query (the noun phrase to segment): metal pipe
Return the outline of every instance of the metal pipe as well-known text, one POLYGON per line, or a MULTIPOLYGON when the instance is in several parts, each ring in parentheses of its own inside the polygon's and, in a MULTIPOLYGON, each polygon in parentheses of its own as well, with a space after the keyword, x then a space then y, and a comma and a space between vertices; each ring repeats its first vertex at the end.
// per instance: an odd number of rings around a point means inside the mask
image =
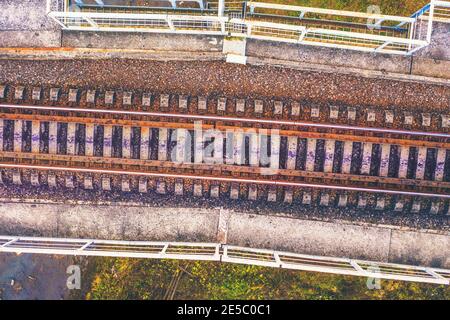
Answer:
POLYGON ((333 129, 350 130, 354 131, 369 132, 386 133, 417 136, 445 138, 450 139, 450 133, 444 133, 420 131, 401 130, 386 128, 381 128, 365 127, 333 124, 313 123, 300 121, 296 121, 268 119, 258 119, 223 116, 194 115, 158 112, 149 112, 122 110, 111 110, 97 109, 79 108, 52 106, 24 105, 20 105, 0 104, 0 108, 21 109, 29 109, 42 110, 75 112, 124 115, 151 116, 156 117, 176 118, 198 120, 232 121, 233 122, 260 123, 278 125, 333 129))
POLYGON ((220 17, 224 17, 225 5, 225 0, 218 0, 218 16, 220 17))
POLYGON ((450 274, 450 270, 444 269, 391 263, 303 254, 265 249, 259 249, 215 243, 135 241, 59 238, 0 236, 0 252, 71 255, 78 256, 128 257, 154 259, 176 259, 227 262, 232 263, 308 271, 377 278, 438 284, 449 285, 450 282, 446 275, 450 274), (377 267, 376 271, 369 266, 377 267))
POLYGON ((169 178, 177 178, 195 180, 226 182, 248 183, 252 184, 269 185, 291 187, 301 187, 336 190, 362 192, 368 192, 386 194, 393 194, 411 196, 431 197, 434 198, 450 199, 450 194, 442 194, 419 192, 369 188, 334 185, 328 185, 308 183, 273 180, 239 178, 227 177, 207 176, 180 174, 153 172, 129 171, 123 170, 104 169, 73 167, 49 166, 26 164, 22 164, 0 163, 0 167, 6 168, 33 169, 40 170, 63 171, 89 173, 107 174, 126 175, 169 178))

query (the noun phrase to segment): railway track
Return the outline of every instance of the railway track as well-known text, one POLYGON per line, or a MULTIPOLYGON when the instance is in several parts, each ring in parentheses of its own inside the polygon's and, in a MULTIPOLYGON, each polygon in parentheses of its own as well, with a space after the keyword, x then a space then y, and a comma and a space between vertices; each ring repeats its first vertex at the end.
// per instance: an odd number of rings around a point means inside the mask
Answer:
MULTIPOLYGON (((24 99, 21 89, 22 97, 12 93, 0 103, 0 167, 4 168, 1 181, 7 185, 30 183, 37 186, 112 190, 118 188, 125 192, 131 191, 184 194, 214 197, 228 196, 233 199, 297 202, 327 206, 353 206, 383 210, 441 213, 448 213, 450 194, 450 137, 443 114, 440 130, 416 131, 384 127, 373 127, 334 123, 317 123, 283 118, 285 105, 274 102, 272 113, 281 113, 279 119, 262 116, 255 101, 254 117, 238 114, 242 101, 236 101, 236 114, 230 116, 222 105, 228 103, 220 98, 216 102, 216 110, 223 110, 221 114, 209 114, 205 97, 196 99, 199 113, 187 113, 187 97, 178 97, 178 112, 169 109, 169 96, 161 95, 156 104, 154 97, 143 95, 139 106, 134 107, 131 94, 123 94, 122 107, 112 107, 117 100, 114 92, 106 92, 104 96, 105 106, 99 107, 95 104, 96 94, 92 97, 86 92, 81 103, 79 90, 69 90, 64 104, 59 90, 50 90, 47 102, 30 92, 30 99, 24 99)), ((291 115, 296 105, 291 105, 291 115)))

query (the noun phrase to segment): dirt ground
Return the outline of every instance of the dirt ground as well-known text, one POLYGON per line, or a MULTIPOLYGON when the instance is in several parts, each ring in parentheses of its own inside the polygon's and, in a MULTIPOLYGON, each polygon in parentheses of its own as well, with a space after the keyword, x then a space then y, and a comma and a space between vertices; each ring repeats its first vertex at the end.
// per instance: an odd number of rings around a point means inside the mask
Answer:
POLYGON ((77 264, 76 258, 69 256, 57 256, 49 255, 27 254, 0 253, 0 299, 5 300, 49 300, 67 299, 72 294, 66 285, 67 278, 71 275, 66 273, 67 267, 71 265, 77 264))

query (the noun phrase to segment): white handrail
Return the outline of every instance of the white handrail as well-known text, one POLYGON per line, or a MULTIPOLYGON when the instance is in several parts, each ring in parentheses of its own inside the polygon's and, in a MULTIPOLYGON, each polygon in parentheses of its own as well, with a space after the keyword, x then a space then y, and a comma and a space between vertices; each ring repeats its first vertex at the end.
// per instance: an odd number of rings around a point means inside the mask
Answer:
MULTIPOLYGON (((414 30, 417 26, 415 22, 419 17, 406 17, 328 9, 257 2, 250 1, 245 3, 252 11, 256 8, 293 11, 304 13, 308 12, 317 14, 369 19, 379 21, 392 21, 401 22, 400 25, 408 23, 410 37, 385 35, 383 30, 379 32, 359 32, 309 27, 288 23, 276 23, 243 18, 239 19, 224 15, 221 11, 213 15, 202 14, 198 15, 174 13, 155 14, 143 13, 81 12, 66 11, 58 6, 57 11, 51 11, 52 7, 51 2, 60 0, 47 0, 48 15, 65 29, 76 30, 87 30, 104 31, 174 33, 232 36, 319 46, 382 53, 408 55, 428 45, 431 40, 433 12, 435 6, 450 7, 449 1, 432 1, 430 5, 430 11, 428 28, 425 40, 413 38, 414 30)), ((224 9, 223 4, 220 9, 224 9)))
POLYGON ((413 22, 415 19, 408 17, 404 17, 378 14, 359 12, 341 10, 337 10, 320 8, 299 6, 287 5, 270 3, 255 2, 251 1, 246 3, 249 7, 257 8, 261 8, 281 10, 301 12, 306 12, 322 14, 327 15, 332 15, 352 17, 368 19, 387 20, 405 22, 413 22))
POLYGON ((260 249, 213 243, 137 241, 86 239, 5 236, 0 236, 0 252, 72 255, 145 258, 162 259, 175 259, 213 261, 253 265, 278 268, 368 277, 397 280, 440 284, 449 285, 450 270, 445 269, 352 259, 311 255, 265 249, 260 249), (375 267, 376 271, 369 267, 375 267))

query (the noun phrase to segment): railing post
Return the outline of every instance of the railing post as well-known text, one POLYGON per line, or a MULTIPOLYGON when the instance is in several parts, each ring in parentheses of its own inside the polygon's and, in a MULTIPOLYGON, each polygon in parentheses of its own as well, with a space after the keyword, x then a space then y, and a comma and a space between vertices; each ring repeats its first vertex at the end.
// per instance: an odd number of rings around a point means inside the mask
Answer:
POLYGON ((17 238, 14 238, 8 241, 2 245, 0 247, 6 247, 11 244, 19 240, 18 236, 17 238))
POLYGON ((48 14, 51 10, 51 0, 47 0, 46 5, 46 14, 48 14))
POLYGON ((430 275, 437 279, 449 281, 449 280, 446 279, 446 278, 432 270, 433 269, 427 268, 425 268, 425 271, 430 275))
POLYGON ((170 29, 174 31, 175 29, 175 27, 170 17, 168 15, 166 19, 166 20, 170 29))
POLYGON ((368 272, 359 266, 359 264, 354 260, 349 260, 350 265, 358 272, 362 275, 366 275, 368 272))
POLYGON ((408 52, 410 52, 412 48, 412 40, 414 39, 414 35, 416 26, 417 19, 416 21, 411 23, 410 26, 410 42, 408 46, 408 52))
POLYGON ((218 15, 219 17, 223 17, 224 16, 225 6, 225 0, 219 0, 218 5, 218 15))
POLYGON ((83 246, 76 250, 81 251, 82 251, 89 247, 90 245, 94 243, 94 241, 92 240, 89 241, 89 239, 83 246))
POLYGON ((302 42, 305 36, 306 36, 307 30, 305 29, 306 30, 302 30, 298 41, 301 42, 302 42))
POLYGON ((92 19, 88 17, 83 17, 93 28, 98 29, 99 29, 99 27, 97 23, 92 19))
MULTIPOLYGON (((392 42, 387 41, 385 42, 378 47, 374 49, 374 53, 375 52, 379 51, 383 49, 387 46, 391 44, 392 42)), ((411 44, 411 42, 409 45, 410 48, 411 44)))
POLYGON ((169 245, 168 243, 166 244, 165 244, 160 253, 161 256, 165 255, 169 245))
POLYGON ((434 0, 431 0, 430 4, 428 26, 427 32, 427 36, 426 40, 429 44, 431 41, 432 29, 433 21, 434 9, 435 7, 434 0))
POLYGON ((64 29, 67 29, 67 26, 56 17, 51 14, 54 12, 51 12, 47 15, 51 18, 57 23, 64 29))

